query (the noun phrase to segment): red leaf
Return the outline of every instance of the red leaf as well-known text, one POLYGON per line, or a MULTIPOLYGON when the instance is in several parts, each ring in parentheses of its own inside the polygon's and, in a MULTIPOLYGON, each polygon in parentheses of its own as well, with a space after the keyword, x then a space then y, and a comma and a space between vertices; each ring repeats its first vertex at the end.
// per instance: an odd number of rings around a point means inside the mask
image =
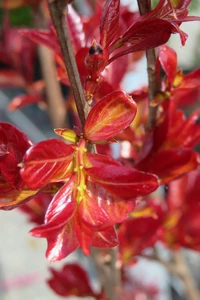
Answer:
POLYGON ((138 255, 145 249, 149 247, 154 245, 159 238, 161 226, 164 219, 164 213, 161 206, 155 203, 152 203, 147 206, 147 208, 152 208, 156 214, 156 218, 151 216, 146 216, 134 219, 130 219, 123 223, 120 227, 118 236, 119 238, 119 247, 120 253, 122 257, 123 262, 126 263, 136 255, 138 255))
POLYGON ((51 261, 58 261, 64 258, 74 251, 79 247, 79 244, 77 240, 76 234, 73 227, 73 220, 70 220, 62 229, 62 230, 59 229, 53 233, 51 233, 47 240, 48 242, 48 247, 46 253, 46 257, 51 261))
POLYGON ((20 207, 19 206, 20 211, 21 211, 27 215, 28 215, 28 221, 31 222, 35 223, 40 225, 44 223, 44 217, 47 209, 49 205, 52 200, 52 195, 44 193, 41 193, 37 195, 36 196, 25 204, 20 207))
POLYGON ((133 52, 154 48, 166 43, 171 35, 173 29, 172 25, 168 22, 164 20, 159 19, 151 19, 135 22, 121 38, 113 42, 113 49, 115 48, 124 46, 124 47, 111 57, 109 61, 110 62, 114 61, 117 58, 123 55, 133 52))
POLYGON ((26 83, 23 77, 20 73, 15 70, 9 70, 5 69, 7 70, 0 70, 0 87, 7 87, 14 86, 22 88, 24 88, 26 83))
POLYGON ((173 84, 174 79, 176 75, 177 69, 177 55, 175 51, 171 48, 169 46, 163 45, 165 46, 161 46, 158 52, 158 56, 162 67, 166 74, 169 83, 170 88, 173 84))
POLYGON ((195 88, 200 87, 200 68, 199 68, 195 70, 184 77, 179 86, 179 88, 195 88))
POLYGON ((0 209, 5 210, 11 210, 22 205, 28 201, 32 198, 37 194, 38 190, 30 190, 26 187, 24 187, 20 190, 18 190, 14 188, 0 176, 0 209))
POLYGON ((44 100, 45 99, 41 96, 37 94, 31 94, 25 95, 27 94, 24 94, 17 96, 12 99, 8 106, 8 109, 12 111, 16 109, 18 109, 24 107, 26 105, 38 103, 44 100))
POLYGON ((162 184, 165 184, 183 175, 192 170, 196 169, 198 165, 198 154, 188 149, 182 149, 178 148, 180 149, 176 149, 164 150, 159 152, 153 156, 152 157, 148 162, 143 162, 142 164, 136 165, 137 168, 143 171, 148 172, 152 172, 162 179, 162 184))
POLYGON ((0 133, 1 139, 1 151, 3 151, 4 155, 0 156, 0 169, 2 174, 6 181, 10 183, 13 188, 20 189, 24 184, 20 176, 20 169, 17 165, 22 161, 25 151, 30 147, 30 143, 28 137, 14 126, 10 124, 1 122, 0 125, 0 133))
POLYGON ((70 4, 68 7, 67 20, 69 28, 70 35, 72 43, 74 50, 75 53, 86 45, 85 34, 83 30, 83 25, 80 17, 70 4))
POLYGON ((51 182, 56 182, 64 180, 69 178, 72 172, 71 165, 74 149, 70 146, 61 141, 54 139, 49 140, 41 142, 29 149, 29 150, 24 157, 24 162, 23 167, 21 171, 21 175, 24 181, 29 188, 33 189, 42 188, 47 184, 51 182))
POLYGON ((63 185, 61 189, 57 192, 48 208, 46 212, 45 219, 45 223, 47 224, 51 224, 51 226, 58 226, 60 227, 68 221, 68 220, 72 215, 75 209, 76 205, 76 200, 71 197, 73 197, 72 193, 75 182, 74 181, 74 177, 71 177, 69 181, 63 185))
POLYGON ((103 8, 101 17, 100 22, 100 37, 101 35, 100 43, 103 48, 107 48, 108 46, 113 40, 115 36, 118 31, 119 25, 119 18, 120 4, 120 0, 106 0, 105 4, 103 8))
POLYGON ((102 186, 108 191, 113 194, 124 199, 129 199, 149 194, 158 188, 158 184, 156 176, 152 174, 145 173, 123 166, 116 166, 112 165, 112 166, 99 165, 100 166, 87 169, 87 173, 91 178, 91 180, 97 183, 102 186))
POLYGON ((55 291, 58 295, 66 297, 70 296, 89 297, 96 297, 97 294, 94 292, 90 284, 89 279, 86 272, 80 265, 76 264, 65 264, 65 265, 60 272, 52 268, 50 268, 51 273, 52 277, 47 281, 49 286, 55 291))
POLYGON ((174 9, 187 8, 191 2, 193 0, 168 0, 169 5, 174 9))
POLYGON ((122 199, 109 193, 103 188, 96 183, 88 182, 87 185, 87 189, 85 193, 85 197, 79 205, 79 213, 83 222, 93 230, 101 230, 105 228, 122 222, 127 218, 127 214, 133 210, 135 206, 135 202, 132 200, 128 201, 128 200, 125 201, 122 199))
POLYGON ((130 125, 136 114, 136 105, 130 96, 121 91, 116 91, 109 94, 100 100, 92 109, 89 114, 86 120, 84 128, 84 135, 86 139, 92 142, 95 142, 103 140, 107 140, 126 128, 130 125))
POLYGON ((25 30, 20 30, 21 35, 22 34, 37 44, 40 44, 45 46, 52 50, 58 54, 60 54, 61 51, 60 48, 57 38, 53 32, 52 31, 50 32, 46 30, 33 30, 23 29, 25 30))

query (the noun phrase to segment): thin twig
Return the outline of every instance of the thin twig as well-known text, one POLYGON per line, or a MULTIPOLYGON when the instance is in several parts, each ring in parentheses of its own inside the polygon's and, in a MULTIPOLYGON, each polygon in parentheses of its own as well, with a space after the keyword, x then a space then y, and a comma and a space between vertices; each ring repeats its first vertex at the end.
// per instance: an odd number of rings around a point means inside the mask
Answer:
POLYGON ((58 39, 60 43, 62 53, 67 72, 74 97, 78 113, 82 126, 83 128, 85 121, 86 117, 89 109, 85 99, 84 93, 81 82, 72 46, 70 39, 68 27, 66 20, 67 8, 67 0, 54 0, 56 1, 49 0, 48 3, 49 8, 52 20, 57 33, 58 39))
POLYGON ((38 54, 40 61, 43 78, 45 82, 45 89, 47 98, 48 108, 47 106, 49 116, 53 127, 56 128, 63 128, 67 126, 66 113, 66 108, 59 83, 56 76, 56 67, 54 62, 53 53, 48 48, 39 45, 38 48, 38 54))
MULTIPOLYGON (((40 45, 38 47, 38 54, 41 67, 42 74, 45 84, 45 89, 47 100, 48 107, 47 105, 48 112, 53 128, 62 128, 67 127, 66 108, 62 93, 60 84, 57 79, 56 70, 53 54, 48 48, 40 45)), ((33 19, 35 28, 42 29, 47 27, 45 20, 43 11, 43 7, 40 5, 33 10, 33 19)))
MULTIPOLYGON (((149 102, 151 102, 156 96, 160 90, 161 86, 161 82, 160 81, 159 76, 157 76, 156 67, 156 56, 155 49, 148 49, 150 50, 146 50, 147 65, 148 79, 148 84, 149 102)), ((149 114, 146 127, 147 131, 148 131, 155 125, 157 116, 158 106, 153 107, 149 106, 149 114)), ((140 13, 142 15, 150 11, 151 9, 151 1, 149 0, 137 0, 140 13)))
POLYGON ((187 295, 187 299, 192 300, 199 300, 200 298, 200 292, 194 279, 189 268, 184 255, 182 252, 183 251, 173 251, 173 257, 177 271, 179 275, 179 276, 183 281, 185 285, 186 295, 187 295))
POLYGON ((159 254, 156 248, 154 248, 154 253, 152 256, 142 255, 140 256, 146 259, 151 260, 158 262, 164 266, 173 275, 178 277, 184 282, 186 295, 188 300, 199 300, 200 298, 200 292, 194 279, 189 268, 185 258, 181 250, 177 251, 172 251, 172 255, 173 261, 164 260, 160 258, 159 254))
MULTIPOLYGON (((85 99, 84 92, 81 83, 73 50, 69 35, 68 26, 66 20, 66 15, 67 11, 66 8, 67 0, 47 0, 49 6, 51 17, 53 21, 54 25, 60 44, 64 61, 68 75, 78 112, 81 123, 83 128, 88 112, 90 108, 85 99)), ((118 288, 119 290, 121 286, 121 281, 120 270, 116 267, 117 258, 117 249, 109 249, 109 261, 105 262, 103 253, 101 249, 93 248, 92 249, 93 258, 97 268, 102 286, 109 300, 117 300, 120 298, 118 288)), ((95 149, 90 144, 88 147, 88 151, 91 152, 95 149)))
POLYGON ((117 266, 117 257, 118 249, 117 247, 108 250, 108 254, 105 255, 103 252, 96 248, 92 248, 91 251, 91 255, 94 261, 96 267, 98 271, 100 280, 101 283, 104 288, 104 291, 107 296, 109 300, 120 300, 121 288, 121 281, 120 266, 117 266))

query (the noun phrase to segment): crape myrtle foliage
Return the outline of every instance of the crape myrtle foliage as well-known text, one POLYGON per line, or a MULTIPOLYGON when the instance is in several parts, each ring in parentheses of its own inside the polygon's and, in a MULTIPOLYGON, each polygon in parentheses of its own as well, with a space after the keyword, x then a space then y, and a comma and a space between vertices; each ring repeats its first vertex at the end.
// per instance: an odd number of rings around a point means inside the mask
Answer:
POLYGON ((165 199, 160 200, 155 198, 148 201, 148 203, 143 203, 132 213, 133 217, 123 223, 119 230, 119 235, 121 259, 125 264, 131 261, 135 255, 140 255, 145 248, 152 246, 158 241, 162 242, 169 248, 175 250, 181 247, 187 247, 199 251, 200 247, 199 230, 200 226, 199 215, 200 210, 199 201, 199 187, 200 175, 198 171, 191 171, 186 175, 169 183, 166 191, 165 199))
MULTIPOLYGON (((142 16, 137 13, 131 13, 127 7, 120 7, 120 1, 116 0, 97 1, 92 16, 80 16, 69 4, 66 18, 86 99, 92 106, 82 131, 78 129, 59 128, 54 130, 62 139, 50 139, 34 145, 25 134, 10 124, 0 122, 0 207, 4 210, 11 210, 17 207, 29 215, 29 220, 37 224, 31 231, 31 235, 47 239, 48 245, 46 254, 48 259, 52 261, 60 260, 80 247, 86 255, 90 255, 90 246, 109 248, 119 245, 119 258, 124 265, 132 261, 135 255, 141 255, 142 251, 160 241, 172 250, 182 246, 199 250, 200 244, 198 234, 200 225, 199 218, 198 184, 200 176, 198 172, 198 153, 193 150, 200 138, 199 110, 194 111, 189 117, 185 116, 181 108, 197 102, 199 94, 200 82, 200 68, 185 76, 177 67, 177 55, 173 49, 165 45, 171 34, 176 33, 180 35, 182 46, 186 41, 188 35, 179 29, 182 22, 199 20, 199 17, 189 17, 187 8, 191 1, 160 1, 154 9, 142 16), (161 70, 166 74, 161 80, 161 90, 150 104, 154 106, 159 105, 157 118, 154 126, 147 133, 146 126, 149 112, 148 103, 148 95, 146 86, 129 94, 121 90, 121 81, 127 71, 135 66, 144 51, 158 46, 156 69, 158 78, 161 70), (110 154, 110 144, 118 140, 120 144, 120 157, 115 161, 110 154), (150 195, 160 185, 166 185, 167 191, 163 199, 150 195), (90 153, 87 149, 92 144, 96 146, 96 153, 90 153)), ((56 33, 50 21, 48 30, 18 30, 10 27, 7 15, 4 20, 4 33, 1 40, 0 60, 10 67, 0 71, 0 86, 14 85, 25 88, 27 95, 19 96, 11 102, 10 108, 18 108, 26 104, 43 101, 44 82, 34 82, 32 65, 35 52, 35 43, 41 44, 54 51, 59 79, 65 84, 70 86, 56 33), (14 35, 16 43, 11 43, 14 35)), ((48 284, 60 295, 92 296, 97 299, 107 299, 103 292, 96 293, 91 286, 85 272, 81 267, 71 264, 58 271, 51 269, 52 277, 48 284)), ((133 291, 133 284, 125 277, 122 289, 124 300, 137 294, 137 290, 133 291)), ((9 9, 26 4, 36 7, 40 1, 13 1, 2 1, 9 9)), ((154 290, 146 289, 146 294, 152 298, 154 290)), ((76 112, 73 108, 74 124, 78 124, 76 112)))
MULTIPOLYGON (((98 300, 109 300, 103 292, 104 291, 95 292, 90 282, 86 272, 81 266, 74 263, 65 264, 63 268, 59 271, 50 267, 51 277, 47 282, 50 287, 59 295, 65 297, 74 295, 80 297, 92 297, 98 300)), ((155 284, 144 284, 140 281, 134 278, 128 273, 128 268, 124 268, 122 272, 122 289, 120 292, 121 299, 125 300, 128 299, 132 300, 136 299, 140 296, 144 296, 149 297, 146 299, 155 299, 159 292, 155 284)))
POLYGON ((45 216, 45 224, 32 230, 32 235, 40 237, 46 237, 48 241, 47 257, 52 261, 61 259, 76 249, 80 246, 85 254, 89 254, 90 245, 101 247, 113 247, 118 244, 117 237, 113 225, 121 223, 134 208, 136 197, 148 194, 158 187, 157 176, 148 173, 144 173, 122 165, 108 156, 88 153, 85 146, 88 141, 92 143, 104 142, 110 139, 130 124, 136 113, 136 105, 130 96, 121 91, 116 91, 106 96, 93 107, 88 116, 84 128, 83 135, 79 136, 72 130, 66 129, 57 129, 55 132, 71 142, 71 144, 67 144, 62 141, 54 139, 41 142, 33 146, 26 151, 28 147, 19 149, 20 154, 18 158, 13 149, 18 135, 25 136, 10 124, 1 123, 1 129, 5 136, 2 142, 1 170, 2 176, 2 187, 6 189, 8 184, 12 185, 8 192, 1 197, 2 201, 1 205, 2 209, 10 209, 18 205, 39 192, 55 192, 57 187, 52 183, 63 182, 62 186, 55 195, 47 209, 45 216), (15 133, 13 137, 14 141, 6 139, 6 131, 7 127, 11 127, 15 133), (15 174, 20 174, 18 181, 14 185, 10 169, 15 166, 16 170, 15 174), (11 194, 15 192, 19 189, 17 197, 11 201, 11 194), (21 171, 19 165, 23 155, 23 161, 21 171), (21 189, 18 187, 20 179, 21 189), (14 153, 9 152, 10 147, 14 153))

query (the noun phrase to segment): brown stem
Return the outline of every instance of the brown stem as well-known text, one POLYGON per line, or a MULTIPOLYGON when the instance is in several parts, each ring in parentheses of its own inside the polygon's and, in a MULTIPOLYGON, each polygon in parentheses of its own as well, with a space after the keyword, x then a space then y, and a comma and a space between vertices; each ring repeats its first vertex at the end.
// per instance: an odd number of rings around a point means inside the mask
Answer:
POLYGON ((92 248, 91 250, 91 254, 99 274, 100 281, 109 300, 120 300, 121 288, 121 279, 120 266, 117 266, 117 257, 118 249, 117 247, 115 248, 109 249, 107 254, 103 253, 103 252, 96 248, 92 248))
POLYGON ((84 126, 85 120, 89 109, 85 99, 84 93, 81 82, 72 46, 70 39, 67 22, 66 23, 67 4, 67 0, 47 0, 52 20, 57 33, 58 39, 60 43, 62 53, 65 65, 67 72, 74 97, 82 127, 84 126))
POLYGON ((39 45, 38 48, 38 52, 43 78, 45 82, 45 89, 47 98, 48 108, 47 107, 52 126, 55 128, 63 128, 67 126, 66 113, 66 108, 65 104, 63 100, 62 92, 58 81, 56 75, 56 67, 54 62, 53 53, 48 48, 39 45))
MULTIPOLYGON (((68 75, 70 83, 76 104, 79 116, 81 121, 82 127, 84 126, 85 120, 89 111, 89 107, 85 99, 84 92, 81 83, 73 50, 69 35, 68 27, 66 21, 66 8, 67 0, 47 0, 49 6, 51 17, 53 21, 57 34, 60 44, 63 56, 64 61, 68 75)), ((93 249, 92 250, 94 261, 97 267, 102 285, 106 294, 110 300, 119 300, 119 289, 121 285, 120 278, 120 272, 116 265, 117 249, 109 249, 109 261, 105 262, 103 253, 101 249, 93 249)), ((89 144, 88 149, 92 153, 94 147, 89 144)))
POLYGON ((188 266, 186 260, 182 251, 174 251, 173 253, 173 257, 177 271, 177 272, 179 275, 179 276, 183 281, 184 282, 186 291, 187 299, 194 300, 199 300, 200 298, 200 292, 188 266))
POLYGON ((177 251, 172 251, 172 253, 173 261, 168 261, 161 259, 157 250, 155 246, 154 251, 154 255, 152 256, 145 256, 143 255, 141 256, 147 259, 154 260, 160 263, 164 266, 165 266, 168 271, 174 275, 178 277, 183 281, 185 285, 185 289, 187 297, 187 299, 192 300, 199 300, 200 298, 200 292, 194 279, 189 268, 185 258, 184 255, 181 250, 177 251))
MULTIPOLYGON (((148 78, 148 84, 149 102, 150 102, 155 98, 161 87, 161 83, 159 77, 156 73, 156 56, 155 49, 148 49, 150 50, 146 50, 147 66, 148 78)), ((157 115, 158 107, 158 106, 153 107, 149 106, 149 116, 148 118, 146 128, 148 132, 155 124, 157 115)), ((151 9, 151 1, 149 0, 137 0, 140 13, 142 15, 150 11, 151 9)))
MULTIPOLYGON (((49 49, 39 44, 38 49, 38 54, 42 73, 45 84, 45 89, 47 100, 48 108, 48 112, 53 128, 60 128, 67 127, 66 108, 62 93, 60 84, 57 79, 56 70, 53 54, 49 49)), ((33 19, 35 28, 39 29, 47 28, 46 24, 43 11, 43 7, 41 5, 33 9, 33 19)))

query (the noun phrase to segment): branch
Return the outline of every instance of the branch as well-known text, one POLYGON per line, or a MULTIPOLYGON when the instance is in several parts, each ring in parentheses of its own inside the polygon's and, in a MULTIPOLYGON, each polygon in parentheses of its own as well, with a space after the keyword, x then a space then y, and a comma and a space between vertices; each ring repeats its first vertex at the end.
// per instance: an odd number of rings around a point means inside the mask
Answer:
MULTIPOLYGON (((146 50, 147 66, 148 78, 148 86, 149 102, 151 102, 156 96, 159 91, 160 93, 161 84, 160 80, 157 75, 156 72, 156 56, 155 49, 148 49, 150 50, 146 50)), ((148 132, 155 124, 157 115, 158 107, 158 106, 153 107, 149 106, 149 115, 146 128, 148 132)), ((140 13, 140 15, 142 15, 150 11, 151 9, 151 1, 149 0, 137 0, 140 13)))
POLYGON ((39 45, 38 48, 38 53, 41 66, 42 73, 45 83, 45 87, 48 105, 48 111, 51 122, 53 127, 56 128, 62 128, 67 126, 66 113, 66 108, 61 89, 60 85, 57 79, 56 72, 56 67, 54 62, 53 53, 47 48, 43 46, 39 45))
MULTIPOLYGON (((53 21, 54 25, 60 44, 65 65, 74 97, 82 127, 83 127, 88 113, 90 108, 85 99, 84 93, 80 79, 73 50, 69 35, 68 26, 66 21, 67 5, 67 0, 47 0, 49 6, 51 17, 53 21)), ((95 264, 99 273, 101 283, 107 296, 109 300, 119 300, 119 291, 121 284, 120 270, 116 267, 117 248, 109 250, 109 261, 105 262, 103 252, 101 249, 96 249, 92 248, 92 253, 95 264)), ((88 145, 88 151, 92 152, 94 149, 93 145, 88 145)))
POLYGON ((194 300, 199 300, 200 298, 200 293, 198 289, 197 285, 194 279, 188 266, 185 258, 182 252, 183 251, 173 251, 173 257, 177 271, 177 272, 179 276, 183 281, 184 282, 186 291, 187 299, 194 300))
MULTIPOLYGON (((42 73, 45 84, 45 90, 47 99, 48 107, 48 112, 53 128, 60 128, 67 127, 66 112, 66 108, 61 89, 60 84, 57 79, 55 61, 54 63, 53 53, 47 48, 39 44, 38 49, 38 54, 42 73)), ((45 20, 42 5, 33 9, 33 17, 35 28, 41 29, 42 28, 46 28, 46 24, 45 20)))
POLYGON ((106 255, 101 250, 100 252, 98 248, 92 248, 91 251, 91 255, 94 261, 94 262, 99 274, 100 281, 109 300, 120 300, 121 288, 121 278, 120 267, 117 263, 117 259, 118 247, 107 250, 110 252, 106 255))
POLYGON ((187 299, 192 300, 199 300, 200 298, 200 292, 194 279, 188 266, 185 258, 181 250, 177 251, 172 251, 173 261, 164 260, 160 258, 158 250, 154 247, 154 255, 151 256, 143 255, 140 256, 146 259, 151 260, 158 262, 164 266, 168 271, 169 272, 175 276, 179 277, 184 283, 185 287, 185 291, 187 296, 187 299))
POLYGON ((77 66, 69 34, 68 27, 66 20, 67 8, 67 0, 47 0, 51 16, 58 38, 60 44, 63 57, 65 65, 69 79, 77 109, 80 120, 83 128, 85 120, 89 110, 89 106, 86 102, 77 66))

